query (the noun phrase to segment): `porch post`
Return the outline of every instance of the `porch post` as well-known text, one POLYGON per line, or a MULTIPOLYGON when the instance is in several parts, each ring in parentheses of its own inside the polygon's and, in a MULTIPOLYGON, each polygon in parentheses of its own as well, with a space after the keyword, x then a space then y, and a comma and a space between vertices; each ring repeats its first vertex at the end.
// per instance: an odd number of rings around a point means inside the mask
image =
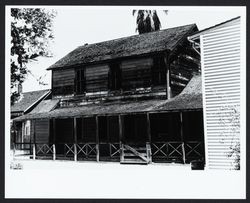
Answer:
POLYGON ((13 158, 15 158, 16 144, 16 125, 14 121, 13 123, 13 158))
POLYGON ((36 120, 34 120, 34 123, 33 130, 34 128, 33 133, 33 160, 37 159, 36 158, 36 120))
POLYGON ((98 163, 99 161, 99 129, 98 116, 96 116, 96 159, 98 163))
POLYGON ((123 141, 123 125, 122 118, 123 120, 122 115, 117 116, 119 117, 119 133, 120 147, 120 162, 123 162, 124 160, 124 153, 122 139, 123 141))
POLYGON ((167 99, 170 99, 171 97, 170 80, 170 66, 168 54, 167 53, 164 57, 164 61, 166 66, 166 93, 167 99))
POLYGON ((56 125, 55 118, 53 118, 52 122, 53 120, 53 126, 52 124, 53 128, 53 146, 52 144, 53 148, 53 160, 56 160, 56 148, 55 144, 56 138, 56 125))
POLYGON ((180 113, 180 125, 181 123, 180 129, 181 135, 182 147, 183 161, 184 165, 186 163, 185 150, 184 142, 185 144, 184 140, 183 131, 183 116, 181 111, 180 113))
POLYGON ((75 117, 73 118, 74 124, 74 161, 77 161, 77 121, 75 117))
POLYGON ((150 117, 149 113, 146 114, 147 118, 147 131, 148 137, 147 150, 148 160, 150 164, 152 161, 151 146, 151 130, 150 121, 150 117))

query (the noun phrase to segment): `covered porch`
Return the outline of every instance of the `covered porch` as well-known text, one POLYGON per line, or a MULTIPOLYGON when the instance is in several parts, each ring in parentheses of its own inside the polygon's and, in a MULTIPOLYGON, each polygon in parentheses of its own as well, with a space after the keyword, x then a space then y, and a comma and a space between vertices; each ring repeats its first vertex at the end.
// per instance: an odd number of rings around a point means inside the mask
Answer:
POLYGON ((111 161, 115 161, 123 163, 133 163, 168 162, 189 163, 190 161, 204 158, 204 153, 202 111, 188 111, 184 112, 167 112, 155 113, 125 114, 105 116, 92 116, 68 118, 38 119, 32 120, 33 134, 30 141, 32 159, 65 159, 70 160, 111 161))
POLYGON ((164 99, 125 100, 102 102, 72 107, 62 107, 46 112, 42 112, 26 115, 15 119, 15 122, 31 120, 32 132, 30 138, 30 149, 33 159, 40 158, 59 159, 101 161, 115 161, 123 163, 140 163, 163 162, 170 162, 187 163, 193 160, 204 159, 204 145, 202 103, 200 76, 194 76, 187 86, 180 95, 168 100, 164 99))

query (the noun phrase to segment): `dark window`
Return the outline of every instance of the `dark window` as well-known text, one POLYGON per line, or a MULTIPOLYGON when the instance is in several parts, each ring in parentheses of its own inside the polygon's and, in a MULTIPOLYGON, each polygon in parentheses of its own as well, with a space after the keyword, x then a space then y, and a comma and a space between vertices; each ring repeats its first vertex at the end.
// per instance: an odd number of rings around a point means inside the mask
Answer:
POLYGON ((166 65, 164 59, 164 57, 162 56, 158 56, 153 58, 152 75, 152 85, 154 86, 161 85, 165 85, 166 83, 166 65))
POLYGON ((120 65, 117 63, 113 63, 109 65, 110 69, 109 70, 109 78, 108 85, 110 90, 117 90, 121 89, 121 72, 120 65))
POLYGON ((85 78, 84 69, 77 69, 76 72, 75 84, 75 88, 76 94, 81 94, 85 92, 85 78))

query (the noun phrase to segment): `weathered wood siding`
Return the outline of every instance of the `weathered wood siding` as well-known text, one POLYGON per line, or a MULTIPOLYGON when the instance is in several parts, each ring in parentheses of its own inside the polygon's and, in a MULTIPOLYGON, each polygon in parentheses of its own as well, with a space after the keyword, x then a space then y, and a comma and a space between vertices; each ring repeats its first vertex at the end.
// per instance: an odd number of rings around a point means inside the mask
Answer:
POLYGON ((86 92, 90 92, 107 91, 108 89, 108 76, 109 66, 105 64, 101 64, 103 65, 87 66, 86 67, 85 73, 86 83, 86 92))
MULTIPOLYGON (((36 121, 32 123, 35 124, 35 142, 38 143, 49 143, 49 136, 50 132, 49 127, 49 119, 44 119, 42 120, 36 120, 36 121)), ((34 127, 33 129, 31 128, 32 129, 31 131, 33 134, 34 127)))
POLYGON ((75 75, 75 71, 72 67, 72 69, 56 70, 53 70, 52 75, 52 90, 53 96, 62 95, 69 95, 74 93, 74 87, 75 75))
POLYGON ((207 167, 211 169, 233 169, 235 166, 235 156, 229 156, 232 151, 231 148, 240 142, 240 83, 241 65, 240 60, 241 56, 240 51, 241 41, 241 35, 240 18, 205 33, 200 36, 201 44, 202 67, 203 81, 203 100, 205 107, 204 109, 206 150, 206 157, 207 167))
POLYGON ((121 62, 122 78, 122 87, 124 90, 128 90, 132 88, 146 87, 150 87, 151 85, 151 68, 153 64, 153 60, 150 58, 142 58, 144 59, 139 58, 141 59, 136 59, 126 60, 121 62))
POLYGON ((170 84, 171 88, 172 96, 174 96, 180 93, 185 87, 192 77, 193 74, 200 71, 200 58, 198 54, 193 50, 190 43, 186 42, 179 46, 179 47, 174 56, 175 60, 171 60, 170 67, 170 84))

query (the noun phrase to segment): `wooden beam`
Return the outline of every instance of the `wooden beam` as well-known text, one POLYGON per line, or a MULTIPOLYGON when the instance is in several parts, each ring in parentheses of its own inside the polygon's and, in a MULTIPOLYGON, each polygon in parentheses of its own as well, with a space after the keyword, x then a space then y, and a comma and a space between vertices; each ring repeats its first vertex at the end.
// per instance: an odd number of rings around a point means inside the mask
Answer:
POLYGON ((53 160, 56 160, 56 144, 55 146, 56 142, 55 144, 56 140, 56 121, 54 117, 52 120, 53 124, 52 122, 53 132, 53 160))
POLYGON ((151 144, 151 128, 150 121, 150 117, 149 113, 146 114, 147 118, 147 130, 148 140, 151 144))
POLYGON ((53 153, 53 160, 56 160, 56 149, 55 144, 52 145, 53 153))
POLYGON ((14 127, 13 132, 13 158, 15 158, 16 144, 16 133, 17 135, 16 130, 17 132, 16 128, 16 124, 17 123, 13 122, 13 129, 14 127))
POLYGON ((74 136, 74 161, 77 161, 77 121, 75 117, 73 119, 74 133, 73 132, 74 136))
POLYGON ((120 115, 118 116, 119 120, 119 133, 120 147, 120 162, 124 161, 124 153, 123 138, 123 123, 122 121, 123 119, 122 115, 120 115))
POLYGON ((37 159, 36 158, 36 120, 34 120, 33 133, 33 160, 37 159))
POLYGON ((167 99, 170 99, 171 97, 170 80, 170 65, 168 55, 166 54, 164 58, 164 60, 166 67, 166 95, 167 99))
POLYGON ((146 143, 146 147, 147 151, 148 162, 150 163, 152 162, 151 149, 151 128, 150 121, 150 117, 149 113, 145 114, 147 115, 147 131, 148 139, 148 143, 146 143))
POLYGON ((99 151, 99 123, 98 116, 94 117, 96 118, 96 159, 98 163, 99 161, 100 154, 99 151))
POLYGON ((180 130, 181 135, 182 147, 183 161, 184 165, 186 163, 185 150, 185 144, 183 132, 183 116, 181 111, 180 113, 180 125, 181 123, 180 130))

